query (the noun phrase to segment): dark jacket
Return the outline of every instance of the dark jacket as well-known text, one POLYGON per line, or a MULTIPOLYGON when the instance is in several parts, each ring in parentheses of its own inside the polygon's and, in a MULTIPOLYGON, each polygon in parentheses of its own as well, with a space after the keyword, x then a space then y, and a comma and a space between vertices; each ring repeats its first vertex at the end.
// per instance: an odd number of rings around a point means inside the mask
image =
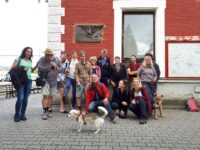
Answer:
POLYGON ((101 77, 109 77, 110 73, 110 60, 107 56, 106 59, 106 64, 104 65, 102 65, 102 59, 104 59, 100 56, 97 61, 97 65, 100 67, 101 71, 101 77))
POLYGON ((154 62, 154 67, 156 71, 157 75, 157 81, 158 81, 160 77, 160 72, 161 74, 160 69, 158 64, 154 62))
POLYGON ((130 91, 128 89, 122 92, 124 93, 121 93, 121 90, 118 88, 116 88, 113 93, 112 98, 112 102, 117 102, 118 104, 122 104, 123 101, 127 102, 128 105, 130 102, 130 91))
POLYGON ((26 71, 24 71, 24 67, 20 66, 15 66, 17 67, 12 68, 9 72, 11 79, 11 81, 15 89, 17 90, 19 89, 21 85, 26 84, 28 81, 28 77, 26 71))
POLYGON ((112 65, 110 69, 110 78, 114 83, 118 85, 119 81, 123 79, 127 79, 127 72, 126 68, 124 64, 120 63, 120 70, 117 72, 115 64, 112 65))

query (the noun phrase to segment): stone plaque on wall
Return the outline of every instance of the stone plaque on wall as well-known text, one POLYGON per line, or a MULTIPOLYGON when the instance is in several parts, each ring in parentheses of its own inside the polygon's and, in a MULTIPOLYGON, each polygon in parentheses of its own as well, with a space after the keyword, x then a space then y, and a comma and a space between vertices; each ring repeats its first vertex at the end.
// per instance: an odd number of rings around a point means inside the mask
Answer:
POLYGON ((80 43, 86 43, 101 42, 103 39, 103 25, 76 25, 75 28, 75 42, 80 43))

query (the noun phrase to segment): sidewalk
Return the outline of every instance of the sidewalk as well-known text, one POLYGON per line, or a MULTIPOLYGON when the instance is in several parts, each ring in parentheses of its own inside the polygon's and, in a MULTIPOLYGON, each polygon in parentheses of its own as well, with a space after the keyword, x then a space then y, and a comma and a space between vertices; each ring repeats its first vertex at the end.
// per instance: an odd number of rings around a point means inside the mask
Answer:
POLYGON ((150 119, 146 125, 139 125, 137 120, 134 115, 130 114, 129 115, 128 119, 124 120, 119 119, 117 124, 110 123, 107 118, 100 133, 94 135, 95 128, 90 125, 86 125, 81 133, 76 133, 77 122, 71 118, 67 118, 66 114, 58 113, 58 107, 54 107, 52 115, 54 117, 45 121, 41 119, 42 110, 41 103, 41 94, 32 94, 30 97, 27 112, 27 116, 28 120, 24 122, 22 121, 18 123, 13 121, 14 109, 16 98, 10 99, 5 99, 0 96, 0 149, 40 149, 52 150, 57 149, 67 150, 71 149, 76 150, 200 150, 200 112, 196 113, 187 112, 183 110, 165 109, 164 112, 166 117, 158 120, 150 119))

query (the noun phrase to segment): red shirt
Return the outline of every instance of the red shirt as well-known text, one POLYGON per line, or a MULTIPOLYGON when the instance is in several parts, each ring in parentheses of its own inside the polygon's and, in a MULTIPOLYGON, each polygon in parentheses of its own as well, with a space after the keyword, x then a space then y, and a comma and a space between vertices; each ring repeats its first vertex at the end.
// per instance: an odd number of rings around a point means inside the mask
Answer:
MULTIPOLYGON (((134 64, 129 64, 127 68, 130 68, 130 71, 137 71, 140 66, 140 64, 136 63, 134 64)), ((129 81, 132 82, 133 78, 137 77, 137 74, 133 75, 128 75, 129 81)))

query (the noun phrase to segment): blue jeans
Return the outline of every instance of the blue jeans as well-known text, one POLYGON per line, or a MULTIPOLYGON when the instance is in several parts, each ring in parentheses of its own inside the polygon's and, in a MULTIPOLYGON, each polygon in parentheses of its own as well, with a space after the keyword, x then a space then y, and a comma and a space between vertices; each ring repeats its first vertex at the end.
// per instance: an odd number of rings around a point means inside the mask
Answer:
POLYGON ((106 77, 101 77, 100 82, 104 83, 105 86, 108 87, 108 80, 109 78, 105 76, 106 77))
POLYGON ((29 81, 25 84, 21 85, 19 89, 17 91, 17 99, 15 107, 15 116, 24 116, 26 111, 26 106, 27 108, 29 94, 31 93, 32 84, 32 80, 27 80, 29 81))
POLYGON ((115 114, 113 112, 111 107, 109 103, 106 105, 104 105, 103 100, 93 100, 89 105, 88 109, 90 113, 91 112, 98 112, 98 106, 104 106, 108 112, 108 114, 111 120, 113 120, 115 118, 115 114))
POLYGON ((71 86, 72 86, 72 107, 75 107, 76 103, 76 80, 72 78, 68 77, 67 76, 66 83, 66 88, 64 92, 64 96, 68 96, 71 86))
POLYGON ((146 102, 142 99, 140 99, 136 101, 136 104, 132 104, 132 102, 129 106, 129 110, 133 112, 139 119, 147 119, 146 104, 146 102))
POLYGON ((144 81, 142 81, 142 85, 146 87, 147 90, 152 104, 156 103, 155 102, 154 94, 156 93, 156 87, 153 83, 149 83, 144 81))

